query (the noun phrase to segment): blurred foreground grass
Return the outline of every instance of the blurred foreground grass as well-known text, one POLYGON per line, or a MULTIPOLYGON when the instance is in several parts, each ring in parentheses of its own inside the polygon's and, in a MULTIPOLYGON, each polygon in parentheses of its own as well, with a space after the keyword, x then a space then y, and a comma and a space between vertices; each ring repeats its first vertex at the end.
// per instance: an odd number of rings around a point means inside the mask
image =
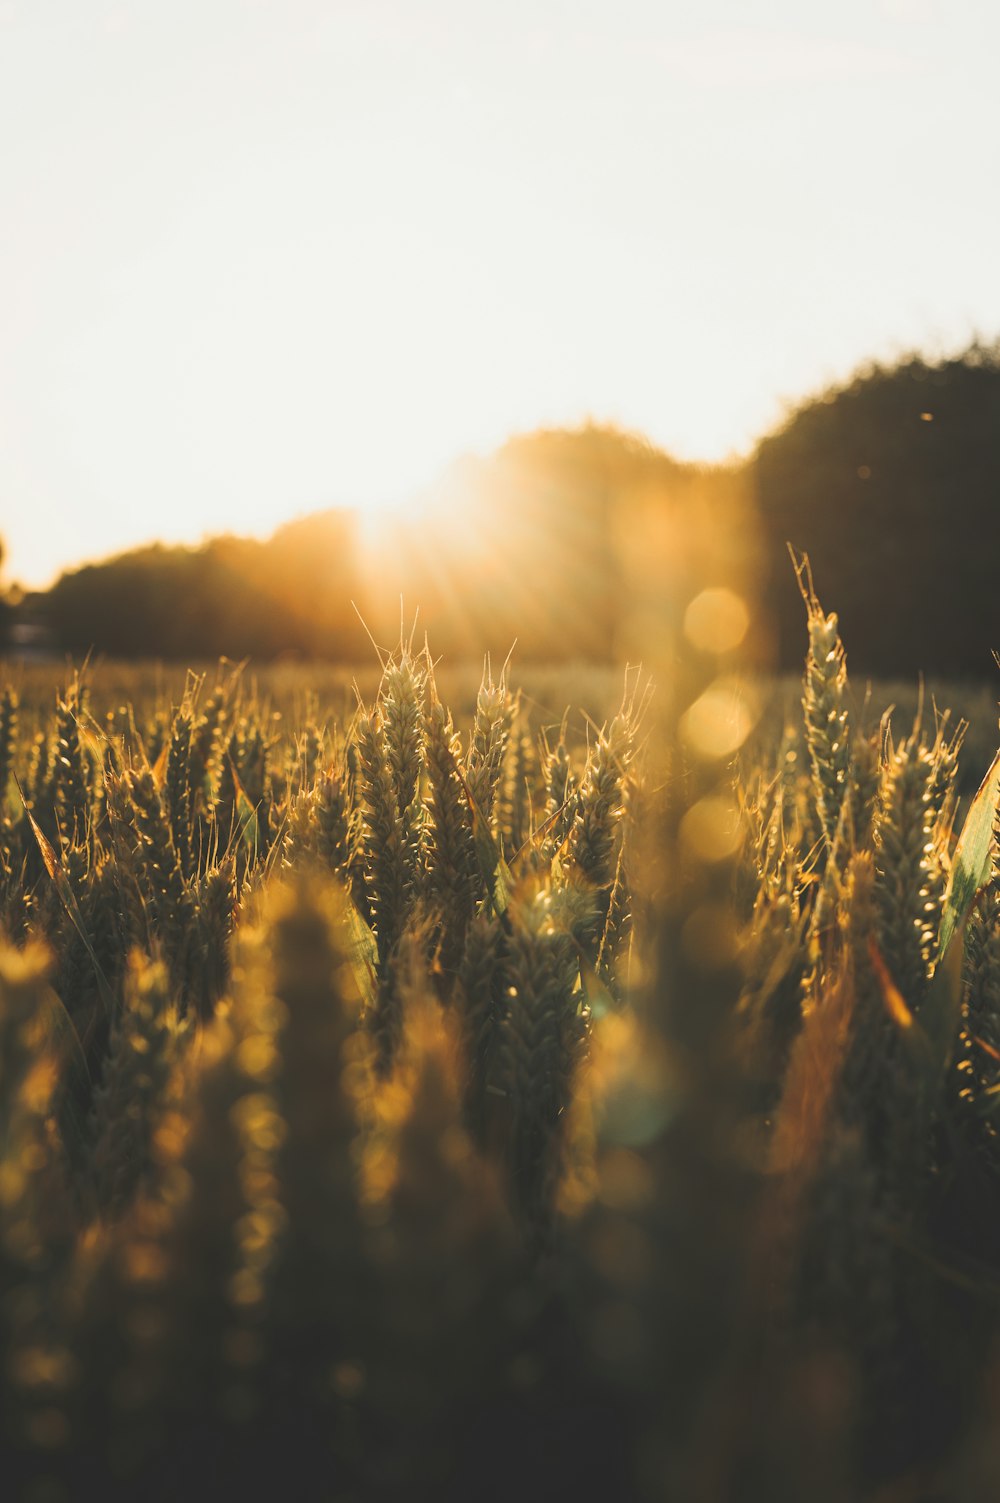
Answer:
POLYGON ((996 708, 988 691, 929 685, 918 724, 916 688, 851 692, 836 620, 809 598, 804 682, 741 680, 725 651, 661 653, 652 699, 634 671, 449 669, 404 649, 353 676, 300 665, 184 674, 103 662, 75 671, 12 666, 0 690, 0 1440, 5 1495, 43 1503, 78 1497, 422 1499, 802 1500, 995 1498, 1000 1471, 1000 1136, 1000 882, 995 785, 972 801, 996 748, 996 708))

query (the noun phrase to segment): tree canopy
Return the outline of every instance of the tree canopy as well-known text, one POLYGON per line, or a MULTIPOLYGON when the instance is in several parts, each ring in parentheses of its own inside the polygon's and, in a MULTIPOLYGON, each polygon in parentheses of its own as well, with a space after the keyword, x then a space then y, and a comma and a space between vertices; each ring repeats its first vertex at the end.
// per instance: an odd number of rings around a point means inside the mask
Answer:
POLYGON ((776 666, 796 668, 803 653, 803 611, 786 545, 809 552, 821 601, 839 614, 854 667, 881 676, 925 671, 983 678, 993 672, 991 650, 1000 646, 1000 600, 995 587, 995 544, 1000 538, 1000 346, 974 346, 938 363, 913 354, 890 366, 868 365, 846 384, 801 403, 742 465, 715 468, 681 464, 634 435, 604 425, 539 432, 512 439, 491 457, 461 459, 406 512, 381 522, 376 533, 349 510, 329 510, 288 523, 266 542, 225 536, 195 548, 146 547, 63 575, 46 598, 47 617, 63 648, 182 658, 299 655, 354 661, 369 651, 359 613, 382 642, 396 638, 402 597, 408 614, 417 609, 440 650, 453 657, 506 651, 516 637, 520 658, 608 660, 643 649, 628 633, 632 601, 627 583, 648 564, 653 532, 680 552, 712 533, 713 568, 728 580, 751 579, 763 557, 763 599, 773 618, 776 666))
POLYGON ((841 616, 844 638, 858 668, 881 675, 919 671, 982 677, 992 670, 991 650, 1000 646, 1000 600, 996 588, 996 545, 1000 538, 1000 347, 974 344, 962 354, 936 363, 911 355, 892 367, 867 366, 849 384, 799 406, 782 427, 761 441, 751 461, 771 580, 768 596, 777 617, 781 662, 788 668, 802 655, 802 607, 785 551, 786 542, 809 553, 821 601, 841 616))

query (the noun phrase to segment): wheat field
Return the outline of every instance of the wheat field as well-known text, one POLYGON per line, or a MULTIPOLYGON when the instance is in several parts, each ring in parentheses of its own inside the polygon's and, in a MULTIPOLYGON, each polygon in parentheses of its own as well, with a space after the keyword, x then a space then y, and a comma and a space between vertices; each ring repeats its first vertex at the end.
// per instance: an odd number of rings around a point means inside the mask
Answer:
POLYGON ((987 1499, 997 1495, 1000 1270, 1000 874, 992 723, 977 703, 973 739, 932 693, 884 715, 878 694, 852 693, 837 621, 806 586, 806 672, 795 697, 759 683, 738 700, 758 710, 732 737, 712 684, 650 685, 641 673, 525 675, 488 665, 478 686, 404 642, 353 682, 286 668, 271 676, 228 664, 184 677, 105 665, 9 671, 0 702, 0 1450, 4 1497, 420 1499, 987 1499))

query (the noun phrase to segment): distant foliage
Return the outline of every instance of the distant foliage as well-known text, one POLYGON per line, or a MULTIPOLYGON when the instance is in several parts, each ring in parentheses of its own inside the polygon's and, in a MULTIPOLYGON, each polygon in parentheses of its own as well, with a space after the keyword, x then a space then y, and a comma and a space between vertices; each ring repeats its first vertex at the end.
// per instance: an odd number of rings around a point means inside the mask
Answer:
POLYGON ((197 548, 152 546, 65 573, 48 593, 28 606, 50 624, 59 646, 73 651, 182 660, 298 657, 357 663, 368 649, 358 614, 383 638, 398 630, 400 599, 420 602, 421 620, 439 652, 467 661, 489 651, 502 660, 517 639, 519 661, 612 663, 643 646, 626 640, 624 573, 641 514, 651 501, 660 520, 677 532, 676 553, 696 531, 696 517, 711 514, 712 529, 739 541, 743 575, 749 573, 753 527, 745 512, 741 484, 729 473, 675 462, 642 440, 612 428, 589 425, 576 432, 542 432, 510 441, 488 459, 462 459, 413 508, 371 521, 346 511, 323 511, 284 525, 267 542, 220 536, 197 548))
POLYGON ((783 553, 787 542, 816 559, 820 586, 838 605, 860 669, 880 675, 925 672, 984 678, 992 672, 991 650, 1000 646, 1000 606, 990 580, 1000 532, 1000 346, 973 345, 959 356, 935 362, 912 356, 893 366, 864 368, 849 384, 799 406, 783 426, 760 442, 752 462, 752 473, 771 572, 781 665, 791 669, 799 658, 800 610, 783 553))
POLYGON ((81 654, 93 649, 120 657, 210 658, 222 656, 268 658, 283 654, 356 661, 367 647, 366 636, 350 603, 357 594, 355 522, 350 514, 330 511, 302 523, 289 523, 267 544, 237 537, 216 537, 199 548, 151 546, 63 574, 44 598, 43 615, 62 646, 81 654))
POLYGON ((520 660, 610 662, 645 649, 627 638, 629 611, 625 585, 661 547, 682 556, 706 519, 719 552, 729 551, 737 573, 749 578, 761 557, 769 573, 774 663, 788 671, 801 666, 799 601, 786 563, 788 543, 816 558, 822 592, 837 601, 860 671, 886 676, 926 673, 983 679, 992 674, 992 650, 1000 646, 1000 613, 992 578, 1000 489, 1000 348, 976 344, 949 360, 906 357, 894 365, 864 367, 849 383, 803 403, 741 463, 712 467, 678 463, 635 436, 598 425, 513 438, 488 459, 461 459, 412 507, 379 520, 375 547, 367 522, 345 511, 321 512, 281 528, 267 543, 222 536, 196 548, 148 548, 64 574, 47 596, 27 603, 32 619, 45 618, 64 649, 180 659, 303 657, 355 663, 365 653, 365 635, 351 604, 384 637, 398 620, 400 596, 421 603, 422 618, 439 650, 453 659, 507 651, 516 637, 520 660))

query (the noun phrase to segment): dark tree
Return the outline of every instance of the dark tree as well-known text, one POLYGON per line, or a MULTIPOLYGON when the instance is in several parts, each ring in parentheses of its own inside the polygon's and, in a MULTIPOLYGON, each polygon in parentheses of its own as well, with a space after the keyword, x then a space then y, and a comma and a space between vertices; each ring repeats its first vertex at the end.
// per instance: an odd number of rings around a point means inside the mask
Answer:
POLYGON ((943 673, 981 677, 992 672, 992 649, 1000 647, 1000 600, 996 588, 997 549, 1000 544, 1000 346, 976 346, 934 365, 914 355, 892 368, 868 367, 844 387, 798 408, 783 427, 760 442, 752 463, 766 541, 782 666, 794 669, 802 656, 802 608, 785 547, 787 541, 810 554, 821 600, 836 605, 855 668, 877 674, 943 673))

